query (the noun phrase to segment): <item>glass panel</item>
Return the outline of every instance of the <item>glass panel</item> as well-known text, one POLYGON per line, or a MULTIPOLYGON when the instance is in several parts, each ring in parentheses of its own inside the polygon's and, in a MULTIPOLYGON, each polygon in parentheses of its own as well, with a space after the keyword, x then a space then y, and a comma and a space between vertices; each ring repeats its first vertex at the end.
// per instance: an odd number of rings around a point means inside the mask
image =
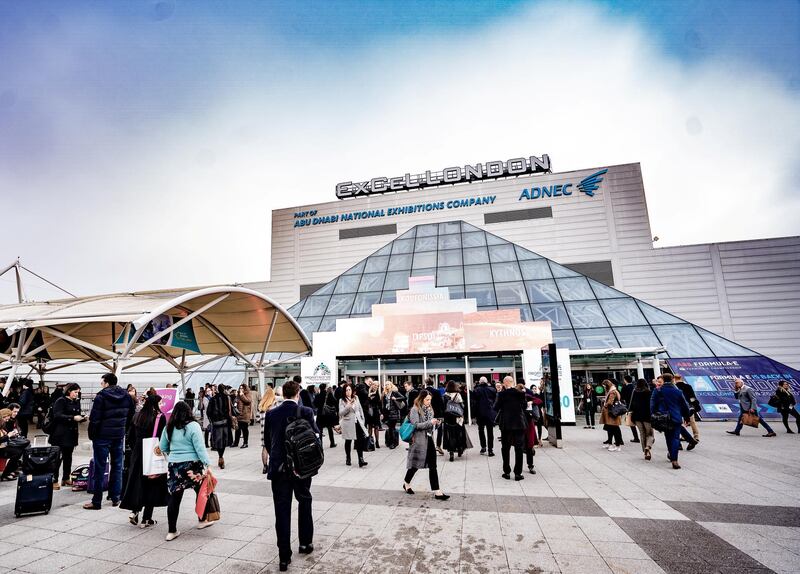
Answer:
POLYGON ((475 298, 478 306, 487 305, 496 305, 496 301, 494 287, 492 284, 484 284, 480 285, 467 285, 465 288, 465 298, 475 298))
POLYGON ((322 320, 320 325, 317 331, 334 331, 336 327, 336 320, 340 318, 345 318, 340 316, 325 316, 322 320))
POLYGON ((636 300, 639 306, 650 324, 673 324, 684 323, 686 322, 670 314, 644 302, 636 300))
POLYGON ((480 229, 475 226, 470 224, 463 221, 461 221, 461 229, 462 233, 465 232, 470 232, 481 231, 480 229))
POLYGON ((412 227, 412 228, 402 234, 397 238, 399 239, 403 239, 414 238, 416 234, 416 227, 412 227))
POLYGON ((416 268, 436 267, 436 252, 429 252, 415 253, 414 255, 413 268, 418 269, 416 268))
POLYGON ((480 232, 478 233, 465 233, 462 235, 463 245, 465 247, 477 247, 486 245, 486 237, 484 232, 480 232))
POLYGON ((462 265, 462 254, 460 249, 452 249, 445 251, 439 251, 438 256, 438 262, 439 266, 449 266, 462 265))
POLYGON ((380 302, 383 304, 394 303, 396 302, 396 291, 384 291, 381 296, 380 302))
POLYGON ((483 265, 468 265, 464 266, 465 284, 475 284, 488 282, 492 282, 492 276, 490 266, 487 264, 483 265))
POLYGON ((519 309, 522 322, 523 321, 533 321, 533 313, 529 305, 521 304, 517 305, 503 305, 498 307, 501 309, 519 309))
POLYGON ((494 263, 499 262, 516 261, 516 254, 512 244, 505 244, 501 245, 489 246, 490 261, 494 263))
POLYGON ((489 261, 488 250, 484 247, 479 247, 475 248, 465 248, 463 252, 464 265, 475 264, 488 263, 489 261))
POLYGON ((519 263, 524 279, 528 280, 535 279, 550 279, 552 276, 551 272, 546 260, 542 258, 527 260, 520 260, 519 263))
POLYGON ((373 291, 378 291, 382 290, 385 276, 383 273, 366 273, 362 276, 362 280, 359 289, 360 292, 373 291))
POLYGON ((354 294, 345 294, 343 295, 335 295, 332 297, 325 313, 327 315, 349 315, 355 296, 354 294))
POLYGON ((619 327, 613 329, 621 347, 625 348, 638 347, 659 347, 660 343, 653 332, 651 327, 647 326, 637 326, 635 327, 619 327))
POLYGON ((643 325, 648 324, 632 297, 623 299, 619 298, 617 299, 608 299, 600 300, 601 305, 611 326, 622 326, 643 325))
POLYGON ((427 224, 425 225, 421 225, 417 227, 417 238, 423 237, 436 236, 438 232, 438 228, 437 224, 427 224))
POLYGON ((412 271, 411 275, 416 277, 425 276, 430 276, 435 278, 436 273, 435 268, 431 267, 419 268, 412 271))
POLYGON ((431 237, 429 236, 418 236, 416 240, 415 248, 415 252, 428 251, 435 251, 437 247, 437 240, 436 236, 431 237))
POLYGON ((491 266, 493 276, 495 282, 510 281, 518 281, 522 279, 522 276, 518 265, 516 261, 511 262, 499 263, 493 263, 491 266))
POLYGON ((297 317, 301 311, 305 302, 305 299, 301 299, 300 301, 296 303, 292 306, 287 309, 287 312, 294 317, 297 317))
POLYGON ((398 254, 396 255, 392 255, 389 261, 388 270, 391 271, 402 270, 407 269, 411 269, 413 254, 398 254))
POLYGON ((555 301, 560 301, 560 297, 553 279, 549 280, 531 281, 526 281, 525 284, 528 292, 528 296, 531 303, 535 303, 555 301))
POLYGON ((574 350, 579 350, 580 348, 578 344, 577 339, 573 331, 571 330, 553 330, 553 339, 555 344, 560 348, 566 348, 574 350))
POLYGON ((575 331, 582 349, 595 349, 618 348, 618 344, 611 329, 576 329, 575 331))
POLYGON ((490 233, 486 233, 487 245, 495 245, 508 244, 508 241, 505 240, 490 233))
POLYGON ((399 289, 403 290, 408 288, 408 279, 409 275, 408 271, 400 271, 396 272, 387 272, 385 283, 383 288, 386 290, 399 289))
POLYGON ((438 229, 440 235, 445 234, 456 234, 460 233, 461 229, 460 222, 456 221, 457 222, 448 222, 439 224, 439 231, 438 229))
POLYGON ((330 296, 311 296, 306 299, 306 303, 300 315, 302 317, 315 316, 319 316, 323 315, 330 299, 330 296))
POLYGON ((463 276, 462 267, 439 267, 438 269, 436 283, 437 287, 452 285, 458 285, 463 284, 463 276))
POLYGON ((755 356, 759 354, 744 347, 713 333, 698 327, 696 328, 702 337, 714 353, 716 355, 720 357, 747 356, 755 356))
POLYGON ((551 321, 553 329, 560 328, 571 328, 571 324, 563 303, 540 303, 532 305, 533 310, 534 320, 541 321, 551 321))
POLYGON ((608 323, 598 303, 591 300, 591 302, 567 302, 565 304, 573 325, 576 329, 580 328, 599 327, 607 327, 608 323))
POLYGON ((298 324, 308 337, 311 338, 312 333, 318 330, 322 317, 307 317, 298 319, 298 324))
POLYGON ((461 234, 454 234, 452 235, 440 235, 438 239, 438 246, 439 250, 450 249, 456 249, 461 247, 461 234))
POLYGON ((355 314, 370 313, 373 305, 380 301, 381 293, 360 293, 355 297, 355 302, 352 309, 352 313, 355 314))
POLYGON ((328 295, 333 293, 336 283, 336 278, 312 294, 315 295, 328 295))
POLYGON ((478 306, 477 309, 479 311, 489 311, 496 310, 498 309, 497 305, 486 305, 482 306, 478 306))
POLYGON ((576 277, 574 278, 557 279, 557 284, 563 300, 567 301, 574 300, 594 300, 594 295, 585 277, 576 277))
POLYGON ((353 275, 345 275, 339 277, 334 293, 338 294, 343 293, 350 293, 358 291, 358 286, 360 282, 361 277, 353 275))
POLYGON ((612 288, 592 279, 589 279, 589 283, 594 291, 595 295, 598 299, 629 297, 629 296, 617 290, 612 288))
POLYGON ((462 299, 466 298, 465 297, 464 285, 458 285, 454 286, 449 286, 448 288, 451 300, 462 299))
POLYGON ((391 253, 392 247, 392 243, 389 243, 371 255, 374 256, 379 256, 388 255, 391 253))
POLYGON ((373 272, 379 272, 386 271, 388 264, 389 257, 385 256, 372 256, 367 259, 365 270, 366 273, 373 272))
POLYGON ((520 280, 519 282, 503 283, 496 283, 495 288, 498 305, 503 305, 523 303, 527 303, 528 302, 526 290, 524 285, 520 280))
POLYGON ((666 348, 669 355, 673 358, 710 357, 714 355, 707 345, 695 330, 693 326, 689 324, 676 324, 674 325, 665 325, 653 327, 661 342, 666 348))
POLYGON ((365 266, 366 262, 367 261, 363 260, 357 264, 344 273, 343 275, 360 274, 364 271, 365 266))
POLYGON ((414 239, 398 239, 393 242, 393 248, 392 253, 397 254, 412 253, 414 246, 414 239))
POLYGON ((515 244, 516 255, 518 260, 522 260, 537 259, 541 257, 538 254, 523 248, 515 244))
POLYGON ((552 261, 549 262, 553 276, 557 278, 562 277, 570 277, 579 276, 580 274, 567 268, 552 261))

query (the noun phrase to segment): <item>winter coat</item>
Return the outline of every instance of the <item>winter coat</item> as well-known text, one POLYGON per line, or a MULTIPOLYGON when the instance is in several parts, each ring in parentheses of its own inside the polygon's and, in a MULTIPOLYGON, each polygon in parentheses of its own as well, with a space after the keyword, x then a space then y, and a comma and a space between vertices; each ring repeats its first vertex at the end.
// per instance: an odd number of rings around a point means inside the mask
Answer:
POLYGON ((199 419, 198 421, 203 429, 207 429, 211 424, 208 418, 207 413, 208 405, 210 401, 209 397, 205 395, 197 398, 197 407, 199 415, 199 419))
POLYGON ((616 402, 621 400, 620 394, 616 387, 613 387, 608 391, 601 414, 600 421, 601 424, 612 426, 620 426, 622 422, 621 417, 614 417, 609 412, 609 408, 616 402))
POLYGON ((796 400, 792 392, 783 388, 784 387, 779 387, 775 394, 780 402, 777 408, 778 412, 789 412, 796 403, 796 400))
POLYGON ((694 390, 691 385, 685 382, 674 383, 677 389, 681 390, 686 400, 690 407, 694 410, 699 410, 700 406, 698 401, 694 390))
POLYGON ((339 402, 339 416, 343 440, 358 440, 356 428, 356 423, 360 426, 365 437, 368 433, 367 428, 362 407, 359 399, 356 396, 354 402, 351 406, 343 398, 339 402))
POLYGON ((399 422, 402 417, 402 413, 405 407, 405 399, 398 391, 393 391, 389 394, 384 394, 382 413, 386 422, 399 422))
POLYGON ((651 392, 649 388, 644 389, 646 390, 634 390, 631 396, 629 410, 631 414, 631 420, 634 422, 650 422, 651 418, 650 404, 651 392))
POLYGON ((128 422, 135 411, 134 401, 125 389, 117 385, 112 385, 106 387, 96 394, 89 417, 88 435, 90 440, 118 440, 124 438, 128 422))
POLYGON ((444 411, 444 402, 442 397, 442 393, 440 393, 439 389, 429 385, 426 389, 431 395, 432 399, 431 402, 431 406, 433 409, 434 414, 434 418, 442 418, 444 411))
POLYGON ((674 424, 679 425, 691 415, 691 411, 682 392, 672 383, 664 383, 661 387, 654 390, 651 396, 650 407, 651 413, 662 412, 670 413, 670 418, 674 424))
POLYGON ((633 383, 624 384, 620 393, 621 401, 630 409, 632 397, 635 387, 633 383))
POLYGON ((78 445, 79 439, 79 435, 78 422, 74 420, 74 416, 81 414, 80 405, 80 399, 71 400, 62 396, 53 404, 52 413, 52 429, 49 435, 48 442, 52 445, 62 447, 74 447, 78 445))
POLYGON ((582 392, 582 400, 581 398, 583 412, 596 412, 597 404, 597 397, 592 389, 588 390, 588 391, 584 388, 582 392))
POLYGON ((249 424, 252 419, 252 397, 249 389, 245 390, 243 395, 237 395, 237 405, 239 413, 237 418, 239 422, 244 422, 249 424))
POLYGON ((127 436, 127 442, 132 445, 132 452, 130 458, 126 486, 120 505, 122 509, 138 512, 145 506, 166 506, 168 501, 167 477, 166 473, 155 478, 151 478, 143 476, 143 440, 152 437, 159 438, 166 426, 166 417, 159 413, 157 425, 151 424, 144 427, 137 427, 132 423, 127 436), (152 430, 156 427, 155 436, 152 430))
POLYGON ((496 413, 494 406, 497 396, 497 392, 495 388, 486 383, 480 383, 475 389, 472 394, 474 398, 474 404, 478 421, 482 424, 489 424, 493 425, 496 417, 496 413))
POLYGON ((33 391, 29 387, 24 387, 20 395, 18 403, 21 406, 17 417, 24 418, 29 418, 33 416, 35 404, 35 399, 33 391))
POLYGON ((212 397, 206 410, 206 415, 213 426, 222 427, 231 425, 232 417, 232 409, 230 403, 230 397, 222 393, 218 393, 212 397))
POLYGON ((332 389, 326 389, 325 393, 317 393, 314 400, 317 417, 317 425, 320 427, 332 427, 339 424, 338 411, 338 401, 335 397, 335 391, 332 389), (331 414, 325 414, 325 404, 333 408, 334 412, 331 414))
POLYGON ((407 456, 407 469, 415 468, 420 469, 427 468, 426 462, 427 458, 428 439, 432 436, 434 427, 432 421, 435 417, 431 408, 423 408, 422 414, 419 409, 415 407, 409 411, 409 421, 413 424, 415 428, 409 448, 407 456))
POLYGON ((505 389, 496 396, 495 408, 498 412, 499 426, 502 432, 511 431, 524 431, 527 427, 527 418, 524 413, 527 407, 527 402, 525 394, 514 387, 505 389))

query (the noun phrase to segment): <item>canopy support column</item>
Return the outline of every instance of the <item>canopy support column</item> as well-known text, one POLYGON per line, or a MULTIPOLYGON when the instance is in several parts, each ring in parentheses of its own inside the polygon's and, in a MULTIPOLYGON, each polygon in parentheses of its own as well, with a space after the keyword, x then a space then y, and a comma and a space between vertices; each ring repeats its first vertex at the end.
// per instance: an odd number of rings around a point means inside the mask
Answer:
POLYGON ((27 329, 23 327, 19 332, 14 334, 16 342, 16 347, 12 350, 10 363, 11 365, 11 370, 3 390, 3 396, 8 396, 13 382, 19 367, 22 363, 20 359, 21 357, 26 338, 27 329))
POLYGON ((464 357, 465 367, 465 378, 467 393, 467 405, 466 403, 467 423, 472 425, 471 410, 471 403, 470 396, 472 383, 472 379, 469 366, 469 360, 467 356, 464 357))
POLYGON ((654 376, 657 377, 661 375, 661 372, 659 360, 657 356, 653 358, 652 363, 653 368, 654 372, 654 376))
POLYGON ((425 384, 425 380, 426 380, 428 376, 427 367, 427 357, 423 356, 423 387, 425 384))
POLYGON ((642 362, 641 354, 636 353, 637 373, 637 379, 643 379, 644 377, 644 370, 642 362))
POLYGON ((265 371, 263 367, 259 367, 261 368, 257 369, 258 381, 259 396, 263 397, 265 390, 265 371))

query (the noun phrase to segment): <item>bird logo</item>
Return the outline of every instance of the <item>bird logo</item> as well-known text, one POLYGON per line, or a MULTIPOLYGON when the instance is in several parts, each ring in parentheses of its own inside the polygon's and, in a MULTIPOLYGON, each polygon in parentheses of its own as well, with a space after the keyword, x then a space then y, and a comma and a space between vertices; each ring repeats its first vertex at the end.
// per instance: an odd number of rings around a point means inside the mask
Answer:
POLYGON ((602 176, 609 170, 607 168, 602 170, 598 171, 583 179, 577 186, 580 191, 593 198, 595 191, 599 189, 599 185, 603 180, 602 176))

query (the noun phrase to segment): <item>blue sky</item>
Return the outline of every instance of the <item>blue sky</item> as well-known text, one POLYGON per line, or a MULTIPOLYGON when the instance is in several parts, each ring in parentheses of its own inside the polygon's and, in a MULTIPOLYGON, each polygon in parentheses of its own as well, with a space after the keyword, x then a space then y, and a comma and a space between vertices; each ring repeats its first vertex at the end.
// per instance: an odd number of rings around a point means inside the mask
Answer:
POLYGON ((335 181, 513 155, 550 153, 557 171, 632 161, 642 161, 653 229, 665 245, 796 234, 800 203, 792 183, 800 174, 797 156, 800 85, 800 3, 796 1, 654 2, 391 1, 369 2, 93 2, 76 0, 68 2, 0 2, 0 196, 9 198, 7 260, 20 255, 28 265, 80 293, 266 279, 268 274, 269 210, 297 204, 298 193, 310 203, 331 200, 335 181), (520 105, 554 112, 549 120, 536 113, 516 127, 481 122, 419 141, 419 131, 438 122, 520 105), (197 247, 180 266, 152 257, 163 245, 185 242, 197 247), (233 234, 244 248, 232 255, 215 252, 216 234, 233 234), (601 116, 600 141, 579 141, 572 135, 601 116), (287 175, 302 169, 297 157, 324 157, 317 170, 300 178, 287 175), (32 213, 41 226, 59 235, 59 256, 54 258, 51 237, 32 232, 32 213), (691 213, 686 202, 699 196, 699 211, 726 203, 715 218, 691 213), (100 270, 124 264, 114 274, 74 272, 88 261, 100 270), (573 87, 566 102, 551 86, 573 87), (664 217, 682 207, 680 224, 664 217), (678 177, 675 164, 694 164, 678 177), (121 241, 133 231, 137 241, 121 241))

